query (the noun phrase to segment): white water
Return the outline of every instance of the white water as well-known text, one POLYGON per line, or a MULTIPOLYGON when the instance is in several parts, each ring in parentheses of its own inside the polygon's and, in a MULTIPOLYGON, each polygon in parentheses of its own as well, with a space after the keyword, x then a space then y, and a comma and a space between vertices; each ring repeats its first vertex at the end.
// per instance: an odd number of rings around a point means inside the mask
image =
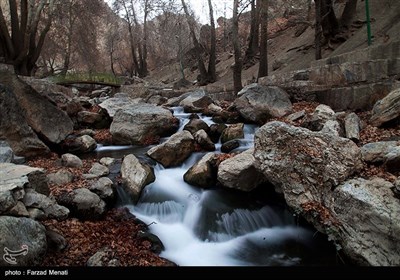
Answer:
MULTIPOLYGON (((280 265, 284 266, 291 265, 308 264, 304 259, 315 253, 313 241, 314 232, 296 225, 294 217, 281 206, 269 205, 262 199, 250 197, 245 194, 216 189, 205 190, 191 186, 183 181, 183 174, 206 153, 195 153, 180 167, 166 169, 157 163, 154 169, 156 177, 156 181, 145 188, 138 203, 134 205, 129 205, 130 211, 149 226, 150 231, 161 239, 165 247, 162 256, 182 266, 280 265)), ((245 125, 245 138, 241 140, 241 147, 235 150, 245 150, 253 147, 253 138, 257 127, 253 125, 245 125)), ((184 113, 181 108, 175 108, 174 115, 180 119, 181 131, 188 120, 189 114, 184 113)), ((211 118, 200 116, 209 125, 213 123, 211 118)))

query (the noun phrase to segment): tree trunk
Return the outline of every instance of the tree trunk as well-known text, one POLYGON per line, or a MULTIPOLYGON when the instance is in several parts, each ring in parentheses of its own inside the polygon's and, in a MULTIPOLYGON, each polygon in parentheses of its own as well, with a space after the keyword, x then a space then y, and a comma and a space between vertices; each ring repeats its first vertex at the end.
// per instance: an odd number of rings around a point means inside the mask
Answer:
POLYGON ((192 20, 185 2, 184 0, 181 0, 184 11, 186 16, 187 22, 189 26, 190 32, 194 46, 195 50, 195 53, 197 58, 199 71, 200 73, 198 81, 199 85, 203 85, 207 84, 207 76, 208 76, 203 60, 201 56, 201 48, 200 43, 199 43, 195 33, 194 24, 193 20, 192 20))
POLYGON ((259 67, 258 78, 263 77, 268 75, 268 50, 267 46, 268 40, 268 0, 263 0, 260 9, 261 7, 261 32, 260 53, 260 58, 259 67))
POLYGON ((208 81, 209 83, 213 83, 217 80, 216 69, 216 34, 215 27, 214 14, 211 0, 208 0, 210 18, 211 32, 211 39, 210 54, 208 68, 208 81))
POLYGON ((356 13, 357 5, 357 0, 348 0, 341 16, 340 23, 341 28, 349 28, 353 20, 356 13))
POLYGON ((148 53, 147 46, 148 31, 147 24, 147 20, 149 9, 149 0, 146 0, 145 5, 144 17, 143 28, 143 42, 142 60, 141 58, 142 63, 141 67, 142 77, 146 77, 148 75, 147 58, 147 51, 148 53))
POLYGON ((251 20, 250 33, 248 41, 248 46, 246 51, 245 58, 246 63, 250 63, 251 65, 255 64, 252 62, 258 51, 258 47, 259 27, 259 16, 258 12, 259 6, 256 6, 256 0, 251 0, 251 20))
POLYGON ((327 40, 334 37, 339 31, 339 23, 336 17, 333 6, 332 0, 322 0, 321 3, 321 20, 322 28, 324 36, 327 40))
POLYGON ((242 67, 241 52, 240 44, 238 36, 238 14, 239 0, 234 0, 233 12, 232 23, 232 36, 234 51, 234 56, 235 62, 233 68, 233 70, 234 92, 237 93, 243 88, 241 78, 242 67))
POLYGON ((315 59, 318 60, 322 58, 321 49, 322 30, 321 29, 321 1, 323 0, 315 0, 315 11, 316 16, 315 29, 315 59))

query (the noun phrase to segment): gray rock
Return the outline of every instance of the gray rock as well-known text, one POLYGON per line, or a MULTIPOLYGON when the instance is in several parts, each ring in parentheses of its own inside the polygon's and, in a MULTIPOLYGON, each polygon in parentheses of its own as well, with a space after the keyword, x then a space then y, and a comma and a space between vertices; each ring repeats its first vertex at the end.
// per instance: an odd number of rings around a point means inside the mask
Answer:
POLYGON ((47 178, 45 173, 43 169, 39 168, 35 168, 23 165, 17 165, 10 163, 0 163, 0 192, 9 190, 22 189, 25 187, 29 187, 36 190, 38 192, 47 195, 51 192, 50 191, 47 182, 47 178))
POLYGON ((42 220, 46 220, 47 218, 46 214, 42 210, 35 208, 28 208, 29 217, 34 220, 40 221, 42 220))
POLYGON ((389 149, 388 153, 385 156, 386 159, 384 165, 386 169, 386 170, 393 174, 399 174, 400 170, 400 146, 396 146, 396 147, 389 149))
POLYGON ((121 176, 123 180, 124 184, 123 185, 125 189, 130 196, 135 203, 139 198, 141 192, 145 186, 155 181, 154 171, 151 167, 145 164, 140 163, 138 159, 132 154, 125 156, 121 168, 121 176))
POLYGON ((227 127, 225 124, 213 124, 210 126, 210 130, 208 134, 210 138, 214 143, 218 143, 221 136, 223 132, 227 127))
POLYGON ((204 90, 200 90, 193 92, 179 103, 179 105, 183 107, 185 112, 189 112, 196 113, 202 112, 209 107, 209 105, 213 103, 213 100, 208 96, 206 94, 204 90))
POLYGON ((108 247, 104 247, 98 251, 92 256, 89 258, 86 264, 89 267, 105 267, 105 266, 109 267, 116 266, 120 266, 120 264, 119 260, 114 258, 110 260, 110 259, 115 253, 112 252, 108 247))
POLYGON ((341 127, 338 121, 334 120, 330 120, 326 121, 323 127, 320 132, 322 133, 326 133, 335 136, 340 136, 341 131, 341 127))
POLYGON ((70 193, 65 195, 58 196, 59 203, 69 208, 72 215, 80 219, 87 220, 94 220, 101 219, 105 213, 106 209, 106 203, 96 194, 85 188, 79 188, 74 190, 70 193))
POLYGON ((114 144, 127 145, 143 145, 150 141, 159 137, 166 136, 177 130, 179 124, 179 120, 175 118, 169 110, 149 104, 143 104, 139 105, 135 105, 123 110, 119 110, 116 114, 110 128, 110 134, 111 132, 114 144))
POLYGON ((256 161, 253 155, 254 150, 250 149, 235 156, 226 160, 222 161, 218 168, 217 179, 219 183, 226 187, 248 192, 252 190, 262 183, 266 182, 266 179, 262 173, 257 169, 256 165, 256 161))
POLYGON ((17 201, 14 198, 12 194, 12 191, 8 190, 1 190, 0 193, 0 214, 6 213, 12 208, 16 205, 17 201))
POLYGON ((393 195, 390 189, 392 184, 379 178, 374 179, 370 181, 360 178, 347 181, 340 185, 333 191, 333 195, 326 197, 327 205, 334 204, 330 207, 332 216, 339 222, 331 226, 332 237, 336 238, 347 255, 362 265, 383 266, 400 266, 400 259, 398 253, 400 250, 400 237, 398 233, 400 232, 400 203, 393 195))
POLYGON ((194 150, 194 139, 190 132, 184 130, 171 136, 167 141, 160 145, 154 147, 150 149, 147 153, 148 156, 153 159, 160 163, 165 167, 170 167, 179 165, 183 163, 191 154, 194 150))
POLYGON ((41 265, 47 249, 47 243, 45 231, 45 227, 39 223, 29 218, 19 218, 7 216, 0 216, 0 250, 3 254, 3 258, 0 258, 0 266, 9 266, 13 265, 22 266, 36 266, 41 265), (23 249, 24 253, 18 256, 13 257, 7 257, 4 253, 8 250, 17 251, 23 249))
POLYGON ((13 162, 14 157, 14 153, 13 151, 6 141, 0 141, 0 163, 9 163, 13 162))
POLYGON ((6 139, 8 143, 11 147, 15 154, 22 156, 34 156, 46 154, 50 152, 49 148, 40 140, 32 129, 28 124, 22 109, 14 93, 9 89, 4 87, 0 82, 0 139, 6 139), (14 128, 18 127, 18 129, 14 128))
POLYGON ((22 201, 17 201, 15 205, 8 211, 8 213, 10 216, 21 217, 30 217, 30 215, 28 211, 22 201))
POLYGON ((48 180, 49 184, 60 186, 68 184, 72 182, 74 178, 74 176, 70 171, 63 169, 61 169, 55 173, 51 173, 47 175, 48 180))
POLYGON ((345 118, 345 126, 346 138, 350 139, 356 142, 358 142, 360 139, 360 118, 354 113, 349 113, 345 118))
POLYGON ((240 97, 235 100, 234 105, 243 118, 248 121, 258 123, 263 123, 271 118, 284 116, 292 111, 292 104, 290 101, 289 96, 283 89, 272 86, 264 86, 257 84, 251 84, 242 89, 238 94, 240 97))
POLYGON ((63 154, 61 157, 61 162, 63 166, 68 167, 79 168, 83 166, 82 160, 77 156, 72 154, 70 154, 66 153, 68 154, 63 154))
POLYGON ((77 114, 77 119, 80 124, 87 125, 93 125, 102 121, 102 115, 98 113, 85 111, 82 111, 77 114))
POLYGON ((313 132, 307 129, 296 127, 280 122, 273 121, 263 126, 255 133, 255 149, 254 156, 259 162, 259 170, 261 170, 269 182, 282 189, 287 203, 291 207, 296 211, 302 211, 302 204, 313 202, 321 202, 321 199, 334 188, 344 181, 350 176, 362 168, 361 154, 359 149, 355 143, 348 139, 342 138, 319 132, 313 132))
POLYGON ((76 135, 80 136, 87 135, 91 137, 94 137, 96 133, 94 130, 90 129, 84 129, 82 130, 76 135))
POLYGON ((305 120, 302 126, 309 129, 313 131, 318 131, 322 130, 325 124, 328 120, 336 120, 335 113, 329 106, 322 104, 316 108, 312 115, 305 120))
POLYGON ((103 166, 109 167, 115 163, 116 161, 116 159, 109 157, 105 157, 100 159, 100 164, 105 165, 103 166))
POLYGON ((139 98, 135 99, 131 99, 126 95, 116 94, 114 98, 110 98, 101 103, 99 106, 107 111, 108 115, 113 119, 118 110, 125 110, 130 108, 141 103, 143 103, 143 100, 139 98))
POLYGON ((210 130, 210 129, 208 125, 202 120, 193 118, 185 125, 183 129, 188 131, 194 136, 195 133, 200 130, 204 130, 207 134, 210 130))
POLYGON ((71 153, 76 153, 80 154, 85 153, 89 153, 95 150, 97 146, 96 142, 93 138, 88 135, 84 135, 76 138, 74 140, 69 146, 68 148, 71 153))
POLYGON ((107 176, 109 173, 109 169, 105 166, 101 164, 97 163, 94 163, 92 167, 89 171, 89 173, 95 175, 96 177, 100 177, 107 176))
POLYGON ((155 235, 149 232, 145 232, 140 230, 141 231, 138 231, 137 237, 142 239, 147 240, 151 243, 150 251, 151 251, 156 254, 160 254, 165 248, 161 240, 155 235))
POLYGON ((195 140, 204 150, 209 151, 213 151, 215 150, 215 146, 214 144, 208 136, 206 132, 202 129, 198 131, 193 135, 195 140))
POLYGON ((153 104, 159 106, 164 104, 169 100, 165 97, 163 97, 159 95, 153 95, 149 97, 146 101, 146 103, 153 104))
POLYGON ((103 178, 100 178, 89 187, 89 191, 90 190, 95 193, 102 199, 106 201, 113 199, 114 195, 113 187, 113 183, 110 178, 105 177, 101 177, 103 178))
POLYGON ((55 200, 37 192, 32 189, 27 189, 23 201, 24 205, 28 208, 36 208, 42 210, 46 217, 52 219, 65 220, 68 216, 70 211, 67 208, 57 204, 55 200))
POLYGON ((397 142, 395 141, 380 141, 382 142, 377 142, 369 143, 361 147, 362 158, 365 162, 370 163, 382 163, 386 161, 388 152, 397 146, 397 142))
POLYGON ((400 88, 391 92, 385 97, 377 102, 374 106, 372 110, 372 115, 370 119, 370 124, 374 126, 380 126, 385 123, 392 120, 397 119, 400 115, 400 88))
MULTIPOLYGON (((13 93, 16 97, 24 115, 26 121, 33 130, 49 143, 58 144, 65 140, 67 136, 73 132, 73 123, 66 113, 51 103, 47 98, 42 96, 30 86, 17 77, 13 72, 5 71, 0 70, 0 83, 8 85, 13 93)), ((18 154, 14 147, 13 150, 18 154)))
POLYGON ((229 141, 236 139, 240 139, 244 138, 244 133, 243 128, 244 130, 244 125, 243 123, 239 123, 237 124, 229 125, 223 132, 221 136, 221 142, 222 144, 229 141))
POLYGON ((240 141, 236 139, 223 143, 221 146, 221 152, 225 153, 229 153, 235 149, 240 147, 240 141))
POLYGON ((215 186, 217 179, 216 155, 213 153, 208 153, 204 156, 187 171, 184 175, 184 181, 191 185, 196 186, 202 188, 209 188, 215 186))

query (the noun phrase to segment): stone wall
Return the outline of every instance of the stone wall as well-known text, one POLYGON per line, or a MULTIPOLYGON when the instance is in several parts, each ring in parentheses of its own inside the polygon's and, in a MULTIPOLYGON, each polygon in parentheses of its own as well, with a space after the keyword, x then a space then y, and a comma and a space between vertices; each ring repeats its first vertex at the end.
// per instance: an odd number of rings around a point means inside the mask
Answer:
POLYGON ((346 110, 370 110, 376 101, 382 98, 394 89, 400 87, 400 40, 387 44, 374 46, 359 50, 312 62, 311 67, 307 69, 272 75, 260 79, 259 83, 265 85, 275 85, 284 88, 291 96, 295 100, 299 100, 316 101, 328 105, 337 111, 346 110))

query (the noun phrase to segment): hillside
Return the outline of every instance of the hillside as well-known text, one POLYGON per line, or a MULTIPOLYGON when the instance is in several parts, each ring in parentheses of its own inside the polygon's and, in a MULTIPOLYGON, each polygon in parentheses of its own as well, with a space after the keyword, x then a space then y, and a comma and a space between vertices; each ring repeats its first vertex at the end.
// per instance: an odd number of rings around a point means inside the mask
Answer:
MULTIPOLYGON (((314 28, 309 27, 299 37, 294 36, 298 27, 292 26, 280 31, 276 27, 275 21, 270 23, 270 34, 273 38, 269 40, 268 48, 269 74, 273 74, 308 68, 314 60, 315 50, 313 45, 314 39, 314 28)), ((391 42, 400 39, 400 1, 384 0, 382 1, 370 1, 371 25, 373 36, 373 45, 391 42)), ((333 49, 327 46, 323 47, 323 58, 334 56, 358 49, 362 49, 368 46, 367 41, 367 27, 365 21, 365 7, 364 2, 360 2, 357 9, 357 14, 349 37, 344 43, 333 45, 333 49)), ((233 53, 229 52, 219 52, 217 59, 217 71, 219 79, 216 83, 208 85, 207 89, 212 92, 217 91, 231 90, 231 86, 233 82, 231 67, 234 64, 233 53)), ((178 63, 171 62, 170 64, 155 68, 147 79, 153 83, 157 83, 164 81, 165 87, 172 87, 174 83, 180 78, 179 67, 178 63)), ((258 63, 242 72, 242 80, 244 85, 251 83, 257 77, 258 63)), ((195 81, 198 73, 189 69, 185 69, 186 78, 190 81, 195 81)))

